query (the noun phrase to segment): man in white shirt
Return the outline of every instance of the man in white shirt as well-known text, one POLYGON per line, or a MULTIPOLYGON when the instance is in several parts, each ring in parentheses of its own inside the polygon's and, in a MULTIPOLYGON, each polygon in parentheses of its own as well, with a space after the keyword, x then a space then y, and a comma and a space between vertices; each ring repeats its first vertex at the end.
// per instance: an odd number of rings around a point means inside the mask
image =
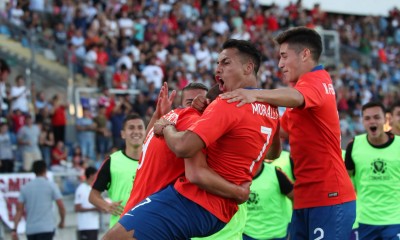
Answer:
POLYGON ((25 81, 22 75, 18 75, 16 78, 16 86, 12 86, 11 89, 11 98, 12 102, 11 109, 14 110, 19 109, 24 113, 28 113, 29 109, 28 108, 28 102, 29 104, 28 98, 30 93, 30 89, 26 87, 25 82, 25 81))
POLYGON ((154 85, 157 91, 160 90, 163 83, 164 74, 161 68, 161 67, 156 64, 156 58, 154 57, 152 57, 150 61, 150 64, 143 68, 142 74, 146 80, 147 84, 150 85, 150 83, 154 83, 154 85))
POLYGON ((89 202, 89 195, 91 190, 91 186, 95 178, 97 170, 93 167, 88 167, 85 172, 86 181, 80 184, 77 189, 75 193, 75 210, 77 213, 77 230, 78 228, 77 236, 78 234, 77 240, 97 240, 99 227, 99 209, 97 208, 89 202))

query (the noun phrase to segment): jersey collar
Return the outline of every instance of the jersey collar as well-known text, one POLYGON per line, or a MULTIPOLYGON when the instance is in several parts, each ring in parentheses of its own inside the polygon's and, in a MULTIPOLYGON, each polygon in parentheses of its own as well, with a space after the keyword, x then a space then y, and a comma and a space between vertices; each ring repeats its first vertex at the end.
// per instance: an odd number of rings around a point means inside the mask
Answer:
POLYGON ((311 71, 312 72, 320 70, 323 70, 324 69, 323 65, 318 65, 314 67, 311 71))

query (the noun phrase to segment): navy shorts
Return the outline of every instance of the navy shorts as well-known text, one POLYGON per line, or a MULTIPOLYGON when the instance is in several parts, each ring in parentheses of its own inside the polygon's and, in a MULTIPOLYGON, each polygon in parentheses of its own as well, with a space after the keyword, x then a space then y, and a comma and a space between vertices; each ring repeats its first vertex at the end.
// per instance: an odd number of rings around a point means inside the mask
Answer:
POLYGON ((359 240, 380 239, 385 240, 400 239, 400 224, 386 225, 376 226, 378 225, 371 225, 359 223, 358 232, 359 240))
POLYGON ((335 240, 349 239, 351 234, 353 224, 356 217, 356 206, 355 201, 347 202, 346 203, 329 206, 311 208, 299 209, 293 211, 290 232, 290 239, 293 240, 314 239, 335 240))
POLYGON ((202 237, 211 235, 222 229, 226 224, 220 220, 201 206, 186 198, 177 192, 171 184, 163 190, 148 197, 124 215, 118 222, 128 231, 134 230, 133 237, 141 240, 145 240, 164 239, 162 240, 189 239, 192 237, 202 237))

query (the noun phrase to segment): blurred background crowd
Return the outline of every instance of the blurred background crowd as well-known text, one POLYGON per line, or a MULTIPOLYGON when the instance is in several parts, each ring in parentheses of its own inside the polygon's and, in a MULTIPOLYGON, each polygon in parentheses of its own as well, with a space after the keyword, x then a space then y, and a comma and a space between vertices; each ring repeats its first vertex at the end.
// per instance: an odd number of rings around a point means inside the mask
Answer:
MULTIPOLYGON (((2 168, 3 172, 29 171, 30 163, 40 155, 53 170, 62 169, 66 166, 82 171, 86 166, 100 163, 107 153, 122 146, 120 134, 123 119, 129 112, 136 112, 148 121, 153 113, 159 90, 163 82, 167 81, 171 89, 180 90, 191 82, 199 82, 209 87, 215 83, 213 75, 216 59, 222 43, 229 38, 249 40, 255 43, 262 53, 263 62, 258 75, 261 88, 278 88, 286 85, 281 81, 278 63, 279 58, 273 39, 279 32, 293 26, 307 26, 320 31, 333 30, 338 37, 340 52, 340 61, 326 61, 325 66, 331 74, 336 92, 342 133, 344 147, 351 137, 364 131, 360 117, 362 105, 371 100, 382 101, 387 108, 399 98, 400 68, 400 11, 395 7, 385 16, 361 16, 324 12, 317 2, 312 9, 305 9, 300 0, 283 7, 276 5, 260 5, 257 1, 243 0, 221 1, 192 0, 21 0, 7 0, 0 3, 0 34, 12 37, 18 35, 15 29, 24 29, 53 44, 51 60, 65 65, 69 64, 74 74, 82 76, 81 86, 95 89, 97 94, 80 98, 80 112, 72 118, 68 117, 70 101, 64 91, 54 93, 35 87, 34 80, 27 83, 24 73, 15 73, 11 80, 12 68, 8 66, 6 58, 1 61, 0 91, 1 101, 0 156, 15 159, 13 166, 6 169, 2 168), (1 140, 6 133, 10 136, 11 146, 1 140), (72 124, 75 135, 65 134, 72 124), (112 90, 121 90, 115 94, 112 90)), ((26 39, 16 37, 24 47, 26 39)))

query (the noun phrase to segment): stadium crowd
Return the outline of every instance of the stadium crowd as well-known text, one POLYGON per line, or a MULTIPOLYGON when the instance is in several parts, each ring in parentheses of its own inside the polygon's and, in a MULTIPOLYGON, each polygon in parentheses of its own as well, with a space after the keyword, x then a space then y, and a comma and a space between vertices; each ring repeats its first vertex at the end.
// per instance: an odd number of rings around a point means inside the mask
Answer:
MULTIPOLYGON (((112 146, 121 147, 120 131, 123 118, 130 112, 137 112, 148 121, 153 113, 159 90, 165 80, 172 89, 180 90, 191 82, 198 82, 210 87, 215 83, 213 76, 215 62, 221 43, 230 38, 252 40, 262 52, 263 62, 258 76, 260 88, 277 88, 284 85, 280 80, 277 50, 272 38, 280 32, 292 26, 302 25, 317 29, 334 30, 339 33, 341 46, 355 52, 368 61, 363 61, 358 58, 343 58, 341 62, 335 65, 326 66, 332 77, 336 91, 342 134, 348 138, 364 131, 360 118, 361 106, 371 100, 382 101, 387 108, 399 98, 400 68, 399 46, 400 40, 400 11, 395 8, 386 16, 357 16, 324 12, 318 3, 310 10, 304 9, 300 0, 283 8, 276 5, 262 6, 256 1, 218 1, 194 0, 176 1, 172 0, 152 1, 119 0, 107 1, 102 0, 82 1, 65 0, 51 1, 30 0, 26 1, 7 1, 0 8, 0 14, 13 24, 27 28, 55 43, 67 47, 72 56, 76 72, 88 77, 87 85, 101 89, 101 94, 97 99, 82 106, 89 109, 81 119, 77 119, 77 143, 73 150, 65 152, 66 103, 62 103, 59 95, 49 96, 30 86, 26 86, 22 75, 17 76, 13 84, 4 74, 0 81, 0 93, 3 99, 2 110, 2 125, 7 125, 13 134, 12 140, 18 149, 27 148, 25 143, 18 140, 18 136, 29 118, 34 114, 32 125, 42 125, 34 131, 38 138, 35 142, 37 146, 27 158, 33 158, 40 152, 49 165, 60 165, 64 159, 76 159, 72 163, 88 162, 84 159, 101 160, 112 146), (109 92, 108 88, 123 89, 136 89, 140 92, 137 96, 121 95, 115 96, 109 92), (32 108, 27 108, 29 101, 33 101, 32 108)), ((2 63, 3 71, 11 72, 2 63)))

